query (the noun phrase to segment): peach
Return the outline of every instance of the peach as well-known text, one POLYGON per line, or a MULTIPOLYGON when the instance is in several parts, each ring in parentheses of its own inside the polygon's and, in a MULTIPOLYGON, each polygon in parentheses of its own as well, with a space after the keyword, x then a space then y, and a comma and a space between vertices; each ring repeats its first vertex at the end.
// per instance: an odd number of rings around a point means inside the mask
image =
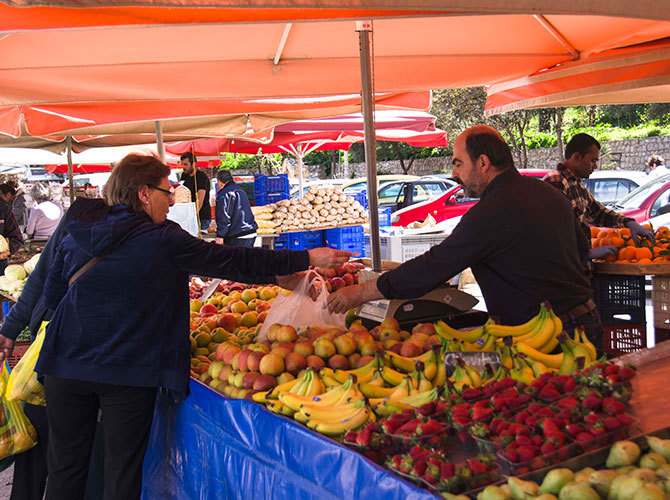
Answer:
POLYGON ((400 351, 402 347, 402 343, 398 342, 397 342, 391 346, 388 350, 397 354, 400 354, 400 351))
POLYGON ((433 323, 419 323, 412 329, 412 333, 423 333, 429 335, 435 335, 436 333, 433 323))
POLYGON ((374 341, 364 344, 361 348, 359 353, 363 356, 374 356, 377 351, 380 347, 374 341))
POLYGON ((267 317, 268 313, 268 311, 262 311, 264 312, 260 312, 257 317, 257 320, 259 324, 264 322, 267 317))
POLYGON ((302 354, 295 352, 291 352, 286 356, 285 361, 285 367, 286 371, 295 374, 307 367, 307 363, 306 359, 302 354))
POLYGON ((251 328, 256 326, 258 322, 258 314, 254 311, 247 311, 242 315, 241 320, 241 325, 251 328))
POLYGON ((422 347, 423 351, 426 352, 432 349, 433 346, 438 345, 442 342, 440 340, 437 335, 433 335, 428 338, 424 343, 422 347))
POLYGON ((355 340, 349 335, 341 335, 334 339, 334 344, 336 348, 338 354, 348 356, 355 352, 357 348, 357 344, 355 340))
POLYGON ((356 364, 356 368, 358 368, 366 365, 372 361, 373 361, 374 357, 372 356, 361 356, 358 360, 356 364))
POLYGON ((280 385, 287 382, 291 380, 294 380, 295 378, 292 374, 288 372, 285 372, 276 377, 276 381, 277 385, 280 385))
POLYGON ((276 386, 276 381, 274 377, 270 375, 264 374, 260 374, 255 380, 253 384, 253 390, 258 391, 266 391, 271 389, 276 386))
POLYGON ((387 328, 383 328, 380 332, 379 336, 379 340, 383 341, 387 340, 391 340, 391 339, 399 341, 401 337, 398 330, 391 329, 387 328))
POLYGON ((357 363, 361 356, 359 353, 354 353, 350 355, 349 354, 348 358, 350 366, 350 369, 353 369, 357 367, 357 363))
POLYGON ((335 354, 328 359, 328 366, 334 370, 336 369, 345 370, 349 370, 350 366, 349 360, 344 356, 340 354, 335 354))
POLYGON ((319 338, 315 341, 313 346, 315 354, 323 359, 331 358, 336 352, 336 348, 333 342, 324 336, 319 338))
POLYGON ((245 289, 241 294, 241 300, 247 304, 252 300, 257 298, 257 294, 254 290, 250 289, 245 289))
POLYGON ((293 326, 289 325, 283 325, 277 332, 276 336, 276 340, 280 342, 295 342, 298 336, 296 330, 293 326))
POLYGON ((381 328, 386 328, 393 329, 397 331, 400 330, 400 326, 398 321, 394 318, 385 318, 380 325, 381 328))
POLYGON ((241 301, 236 301, 231 304, 230 306, 231 312, 240 314, 245 313, 248 309, 246 303, 240 300, 241 301))
POLYGON ((290 352, 289 350, 283 347, 278 346, 273 348, 270 352, 270 353, 278 355, 283 359, 285 359, 290 352))
POLYGON ((246 361, 248 371, 259 371, 260 363, 261 359, 264 357, 265 353, 261 351, 253 351, 248 357, 246 361))
POLYGON ((414 357, 418 356, 423 353, 423 349, 415 343, 410 341, 405 341, 402 345, 400 349, 400 355, 406 357, 414 357))
POLYGON ((272 352, 267 354, 261 359, 259 367, 261 374, 277 376, 283 372, 285 367, 284 364, 284 359, 278 354, 272 352))
POLYGON ((238 365, 240 370, 243 371, 248 371, 248 359, 252 352, 254 352, 249 349, 246 349, 241 352, 239 357, 238 360, 238 365))
POLYGON ((374 342, 372 335, 366 331, 358 331, 353 334, 353 338, 356 342, 358 350, 362 349, 363 345, 374 342))
POLYGON ((309 342, 299 342, 294 345, 293 352, 301 354, 306 358, 314 353, 313 351, 312 344, 309 342))
POLYGON ((277 340, 276 336, 278 331, 282 326, 281 324, 275 323, 270 326, 267 331, 267 339, 271 342, 273 342, 277 340))
POLYGON ((253 371, 255 372, 248 372, 243 376, 242 383, 243 387, 249 389, 253 387, 254 385, 255 380, 261 375, 260 373, 253 371))
POLYGON ((232 360, 235 356, 241 352, 240 348, 234 345, 230 345, 224 352, 222 357, 222 361, 226 364, 231 364, 232 360))
POLYGON ((307 366, 314 369, 316 371, 321 370, 324 366, 325 368, 325 363, 322 358, 319 357, 315 355, 311 355, 306 358, 307 366))

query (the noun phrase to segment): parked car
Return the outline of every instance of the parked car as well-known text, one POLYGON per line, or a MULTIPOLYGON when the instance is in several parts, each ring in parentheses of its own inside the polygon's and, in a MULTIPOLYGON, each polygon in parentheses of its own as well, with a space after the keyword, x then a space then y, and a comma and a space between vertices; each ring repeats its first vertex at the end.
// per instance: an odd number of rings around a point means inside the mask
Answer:
MULTIPOLYGON (((342 185, 343 193, 350 195, 356 192, 367 191, 367 177, 362 177, 360 178, 353 179, 342 185)), ((377 178, 378 188, 390 182, 413 180, 419 179, 417 176, 405 175, 379 175, 377 178)))
POLYGON ((30 165, 27 169, 22 181, 26 183, 47 182, 63 182, 67 176, 63 174, 52 173, 41 165, 30 165))
POLYGON ((595 170, 588 179, 584 179, 584 185, 593 195, 595 199, 606 205, 621 199, 636 188, 648 182, 649 178, 643 171, 623 170, 595 170))
POLYGON ((608 207, 622 214, 633 218, 639 223, 650 220, 665 214, 670 213, 670 174, 662 177, 655 179, 639 187, 617 202, 608 205, 608 207))
POLYGON ((380 208, 390 207, 392 212, 413 205, 431 200, 440 196, 449 189, 453 187, 456 183, 449 182, 439 179, 421 179, 416 180, 393 182, 388 183, 380 187, 378 191, 378 204, 380 208))
MULTIPOLYGON (((413 222, 425 220, 429 214, 438 222, 461 216, 477 203, 479 199, 465 196, 462 186, 458 185, 449 189, 442 195, 438 198, 404 208, 397 211, 392 215, 391 221, 393 226, 406 226, 413 222)), ((523 175, 529 175, 541 179, 552 170, 542 169, 520 169, 519 172, 523 175)))
POLYGON ((422 176, 421 179, 442 180, 448 183, 452 187, 458 184, 453 178, 451 174, 443 173, 437 173, 439 174, 434 174, 422 176))

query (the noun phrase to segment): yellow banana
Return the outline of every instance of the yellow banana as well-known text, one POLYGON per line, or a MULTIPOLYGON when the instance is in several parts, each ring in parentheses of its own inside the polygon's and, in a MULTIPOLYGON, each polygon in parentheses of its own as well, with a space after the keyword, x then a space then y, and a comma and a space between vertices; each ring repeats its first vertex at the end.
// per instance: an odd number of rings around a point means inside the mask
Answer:
POLYGON ((485 328, 484 326, 468 330, 457 330, 442 321, 438 321, 435 325, 435 328, 438 335, 447 340, 451 340, 455 339, 460 341, 472 343, 481 338, 484 333, 485 328))
POLYGON ((260 392, 257 392, 252 395, 252 399, 254 402, 263 404, 267 402, 267 397, 270 393, 272 391, 264 391, 260 392))
POLYGON ((287 393, 282 393, 280 396, 280 401, 297 411, 301 405, 306 404, 314 406, 328 406, 337 402, 343 394, 347 392, 353 386, 353 382, 350 377, 344 384, 317 396, 299 396, 295 394, 287 393))
POLYGON ((479 373, 475 367, 466 364, 464 367, 468 375, 472 381, 474 386, 474 387, 478 387, 482 385, 482 379, 479 373))
POLYGON ((367 382, 371 380, 375 369, 379 368, 383 364, 383 360, 379 356, 375 356, 374 359, 362 367, 351 370, 335 370, 332 375, 334 379, 341 383, 345 381, 349 375, 356 375, 359 383, 362 382, 367 382))
POLYGON ((574 366, 575 358, 572 352, 567 345, 569 338, 567 335, 562 333, 559 337, 559 342, 563 351, 563 357, 562 362, 559 368, 559 374, 563 375, 572 373, 574 370, 574 366))
POLYGON ((284 404, 279 401, 275 400, 270 400, 267 404, 268 409, 273 412, 276 413, 288 416, 293 416, 295 412, 284 404))
MULTIPOLYGON (((299 396, 304 396, 310 381, 312 380, 314 374, 313 370, 307 370, 307 372, 300 378, 298 383, 293 386, 288 392, 294 394, 301 395, 299 396)), ((282 393, 279 391, 278 395, 282 393)))
POLYGON ((457 339, 451 332, 456 331, 444 322, 440 320, 434 323, 435 330, 439 337, 443 339, 448 341, 457 339))
POLYGON ((392 369, 389 367, 385 366, 381 368, 381 374, 386 383, 391 386, 398 386, 402 382, 403 378, 403 374, 392 369))
POLYGON ((552 355, 543 353, 531 347, 523 342, 518 342, 514 345, 517 351, 524 354, 533 360, 538 361, 550 368, 559 369, 562 363, 564 355, 563 353, 552 355))
POLYGON ((391 399, 395 399, 407 396, 410 394, 410 388, 412 387, 411 376, 405 376, 400 384, 396 388, 394 392, 389 396, 391 399))
POLYGON ((286 392, 291 391, 292 388, 302 381, 302 378, 298 379, 293 379, 289 381, 279 385, 272 389, 267 396, 267 399, 277 399, 278 392, 286 392))
POLYGON ((494 351, 495 349, 496 341, 496 337, 493 335, 487 333, 479 340, 484 340, 484 343, 476 350, 483 351, 494 351))
POLYGON ((387 388, 369 384, 367 383, 362 383, 358 386, 360 392, 364 395, 369 398, 382 398, 389 397, 394 392, 396 388, 387 388))
POLYGON ((539 361, 534 361, 531 363, 531 367, 533 371, 535 378, 539 377, 543 374, 547 372, 552 371, 546 365, 539 361))
POLYGON ((294 420, 303 424, 306 425, 309 419, 305 414, 299 411, 296 411, 293 416, 294 420))
POLYGON ((365 401, 360 399, 336 406, 321 407, 305 405, 301 406, 300 412, 306 415, 313 424, 316 420, 323 421, 341 420, 347 418, 356 412, 361 407, 360 403, 365 401))
POLYGON ((413 407, 419 407, 430 402, 434 401, 438 397, 438 393, 437 389, 432 389, 427 391, 421 392, 414 395, 401 398, 391 399, 388 402, 396 404, 402 404, 409 405, 413 407))
POLYGON ((436 373, 434 377, 431 381, 432 387, 439 387, 444 385, 446 381, 446 366, 444 363, 440 363, 437 367, 436 373))
POLYGON ((539 348, 537 350, 543 353, 548 354, 554 351, 554 349, 558 346, 558 342, 557 335, 551 337, 547 343, 539 348))
POLYGON ((428 360, 424 365, 424 374, 427 379, 432 381, 436 374, 439 365, 444 365, 442 349, 436 346, 430 351, 431 354, 428 360))
POLYGON ((305 392, 305 396, 310 397, 317 396, 325 392, 325 386, 318 374, 314 373, 311 381, 305 392))
POLYGON ((555 324, 552 318, 548 314, 542 324, 542 328, 537 331, 535 335, 525 341, 528 345, 536 349, 538 349, 549 342, 551 338, 555 337, 555 324))
POLYGON ((508 336, 516 337, 527 334, 535 329, 541 320, 541 317, 546 310, 543 303, 541 306, 540 313, 525 323, 520 325, 515 326, 499 325, 491 323, 486 325, 485 332, 500 338, 508 336))
POLYGON ((327 373, 323 373, 323 369, 321 372, 321 378, 327 388, 333 388, 338 387, 342 385, 339 381, 332 377, 332 374, 327 373))
POLYGON ((415 363, 418 361, 425 363, 430 359, 431 354, 430 350, 418 356, 410 358, 404 357, 390 351, 385 351, 384 358, 390 362, 393 367, 408 373, 412 372, 415 368, 415 363))
POLYGON ((340 422, 323 422, 318 424, 315 428, 316 431, 329 436, 339 435, 349 430, 355 429, 361 426, 367 422, 369 418, 369 410, 363 406, 358 413, 340 422))
POLYGON ((588 338, 585 333, 584 328, 580 326, 575 329, 579 332, 580 339, 583 346, 590 351, 591 356, 591 360, 595 362, 597 358, 597 352, 595 347, 588 338))
MULTIPOLYGON (((535 329, 532 330, 523 335, 518 336, 514 337, 514 341, 526 341, 531 338, 535 337, 538 333, 542 331, 545 326, 546 322, 548 318, 548 312, 545 306, 543 304, 539 315, 540 319, 536 325, 535 329)), ((551 321, 551 325, 553 329, 553 321, 551 321)))
POLYGON ((365 383, 366 385, 371 386, 384 387, 385 382, 379 369, 378 369, 374 371, 373 377, 370 381, 365 383))

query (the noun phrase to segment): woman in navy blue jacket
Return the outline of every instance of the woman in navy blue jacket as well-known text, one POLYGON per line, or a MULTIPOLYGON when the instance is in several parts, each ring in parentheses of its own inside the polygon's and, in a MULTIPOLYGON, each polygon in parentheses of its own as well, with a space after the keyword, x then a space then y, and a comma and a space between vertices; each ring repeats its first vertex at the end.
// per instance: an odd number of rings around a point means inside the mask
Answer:
POLYGON ((47 278, 44 293, 45 306, 54 310, 35 371, 44 376, 49 424, 47 499, 82 499, 98 408, 102 408, 105 420, 105 499, 131 500, 140 497, 142 463, 153 415, 156 391, 160 387, 187 394, 190 367, 188 274, 208 275, 249 283, 291 283, 288 275, 307 269, 309 265, 334 268, 348 260, 349 253, 325 248, 300 252, 221 246, 194 238, 165 217, 174 201, 168 180, 169 168, 151 156, 129 155, 116 166, 105 188, 104 197, 111 210, 104 220, 90 223, 74 222, 68 225, 47 278), (73 275, 96 256, 101 259, 71 284, 73 275))

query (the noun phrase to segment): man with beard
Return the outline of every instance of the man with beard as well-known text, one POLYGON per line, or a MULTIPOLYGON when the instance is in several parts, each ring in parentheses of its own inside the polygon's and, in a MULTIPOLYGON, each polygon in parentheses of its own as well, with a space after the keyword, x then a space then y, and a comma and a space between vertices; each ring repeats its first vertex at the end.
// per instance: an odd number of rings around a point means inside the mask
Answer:
POLYGON ((515 169, 510 149, 496 130, 488 126, 478 125, 465 131, 457 137, 453 145, 453 178, 464 186, 467 196, 480 197, 480 201, 465 214, 450 236, 427 252, 382 275, 374 281, 343 288, 330 295, 328 300, 331 311, 344 312, 369 300, 417 298, 424 295, 466 268, 471 267, 485 300, 489 314, 498 317, 503 325, 520 325, 538 314, 541 301, 549 301, 555 312, 563 318, 587 316, 593 321, 600 321, 592 299, 592 291, 583 273, 583 269, 589 244, 567 198, 548 184, 528 176, 523 176, 515 169))
POLYGON ((184 186, 188 188, 191 192, 191 198, 193 202, 196 202, 196 206, 198 210, 201 231, 205 233, 210 225, 212 216, 209 198, 210 186, 210 181, 205 173, 197 169, 197 159, 193 153, 188 152, 181 155, 180 161, 183 171, 181 179, 184 186))

